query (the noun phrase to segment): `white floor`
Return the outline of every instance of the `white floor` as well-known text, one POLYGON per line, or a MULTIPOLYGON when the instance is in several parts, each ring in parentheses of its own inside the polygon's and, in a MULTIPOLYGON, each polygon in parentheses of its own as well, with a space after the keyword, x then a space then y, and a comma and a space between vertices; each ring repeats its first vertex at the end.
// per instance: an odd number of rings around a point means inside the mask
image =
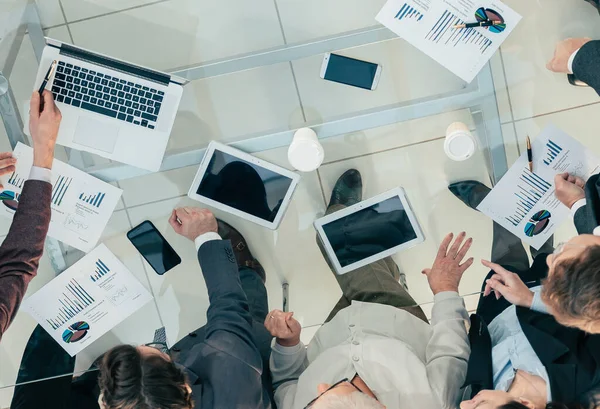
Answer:
MULTIPOLYGON (((433 300, 421 270, 431 265, 438 245, 446 233, 465 230, 475 239, 471 254, 477 262, 466 274, 461 285, 461 294, 476 293, 487 270, 479 264, 479 259, 490 257, 491 221, 464 206, 445 188, 453 181, 472 178, 490 184, 481 154, 463 163, 449 162, 442 149, 445 126, 458 119, 472 125, 468 112, 457 112, 332 138, 324 142, 327 159, 319 171, 302 175, 302 181, 279 231, 273 232, 219 213, 247 237, 251 250, 266 268, 270 307, 282 308, 281 282, 290 283, 290 307, 305 327, 308 340, 339 298, 340 290, 316 246, 312 221, 324 213, 332 187, 340 174, 351 167, 362 171, 366 198, 396 186, 404 186, 427 237, 426 243, 393 257, 407 276, 412 295, 422 304, 433 300)), ((373 17, 385 0, 276 0, 241 1, 233 0, 221 4, 188 0, 39 0, 42 19, 49 36, 159 69, 170 69, 374 25, 373 17), (337 17, 343 8, 344 18, 337 17)), ((429 59, 399 39, 345 51, 349 55, 383 63, 385 70, 379 90, 373 93, 324 82, 317 75, 321 55, 195 82, 187 87, 170 145, 171 149, 203 145, 212 138, 227 141, 251 133, 294 127, 305 121, 325 119, 352 112, 463 88, 462 82, 439 66, 425 72, 419 67, 433 67, 429 59)), ((101 352, 120 342, 150 342, 154 329, 164 325, 171 344, 204 323, 208 300, 192 244, 174 234, 166 220, 173 206, 196 204, 185 197, 196 168, 186 168, 122 181, 123 203, 114 215, 105 234, 105 242, 153 293, 156 300, 79 355, 78 368, 83 368, 101 352), (153 221, 185 261, 163 277, 154 274, 126 239, 124 233, 146 218, 153 221)), ((552 55, 555 41, 571 36, 600 37, 600 15, 583 0, 557 0, 531 1, 505 0, 512 7, 525 17, 491 62, 510 165, 518 157, 526 135, 535 136, 548 122, 557 125, 600 155, 598 96, 593 90, 569 87, 564 76, 545 71, 545 63, 552 55)), ((14 382, 24 345, 35 323, 27 316, 20 314, 0 345, 0 387, 14 382)), ((27 37, 11 79, 18 101, 28 100, 37 66, 27 37)), ((54 275, 46 259, 29 291, 34 292, 54 275)), ((257 156, 287 167, 286 148, 263 152, 257 156)), ((557 243, 576 233, 568 222, 557 233, 557 243)), ((0 388, 0 407, 8 406, 12 390, 0 388)), ((475 307, 477 296, 465 298, 470 309, 475 307)), ((9 224, 0 219, 0 232, 5 234, 9 224)))

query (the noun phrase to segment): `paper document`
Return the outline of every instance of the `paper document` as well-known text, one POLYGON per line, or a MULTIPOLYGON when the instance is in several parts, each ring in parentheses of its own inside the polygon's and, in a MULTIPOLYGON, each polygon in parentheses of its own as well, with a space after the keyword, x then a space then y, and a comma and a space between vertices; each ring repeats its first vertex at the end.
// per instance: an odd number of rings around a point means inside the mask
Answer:
MULTIPOLYGON (((122 190, 89 175, 73 167, 55 159, 53 163, 52 174, 52 181, 53 187, 51 199, 52 214, 49 229, 49 236, 85 252, 92 250, 96 245, 122 194, 122 190)), ((24 183, 28 178, 33 162, 33 149, 19 142, 12 155, 18 159, 15 172, 0 178, 4 188, 0 195, 0 214, 12 219, 17 208, 20 196, 24 183)))
POLYGON ((388 0, 377 16, 376 20, 467 82, 471 82, 509 35, 522 17, 500 1, 488 0, 388 0), (481 27, 456 29, 455 25, 485 21, 489 19, 495 20, 503 23, 492 27, 481 27))
POLYGON ((72 357, 134 313, 152 299, 151 295, 133 275, 105 245, 101 244, 95 249, 23 302, 22 309, 29 313, 72 357))
POLYGON ((554 178, 557 174, 567 172, 587 180, 590 176, 600 171, 600 158, 594 155, 580 143, 554 126, 548 125, 532 143, 533 161, 533 174, 529 169, 526 150, 477 208, 496 222, 538 250, 555 231, 558 226, 569 216, 570 210, 555 197, 555 189, 554 178))

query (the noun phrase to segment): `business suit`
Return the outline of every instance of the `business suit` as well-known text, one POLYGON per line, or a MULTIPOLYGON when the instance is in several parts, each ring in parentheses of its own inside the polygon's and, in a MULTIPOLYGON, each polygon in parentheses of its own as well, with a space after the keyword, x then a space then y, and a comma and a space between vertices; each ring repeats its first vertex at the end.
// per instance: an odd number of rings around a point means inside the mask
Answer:
MULTIPOLYGON (((589 396, 600 393, 600 335, 591 335, 579 330, 565 327, 557 323, 553 316, 522 307, 516 307, 516 314, 522 330, 536 354, 547 371, 553 400, 569 404, 580 401, 587 404, 589 396)), ((465 386, 471 387, 467 397, 472 397, 483 389, 494 389, 492 361, 492 343, 488 325, 511 304, 503 298, 496 300, 494 296, 481 297, 477 309, 477 313, 471 316, 471 325, 469 336, 471 351, 465 386)), ((590 233, 598 224, 600 212, 600 186, 597 175, 593 175, 586 184, 586 205, 577 210, 574 216, 574 221, 579 234, 590 233)), ((530 268, 519 270, 501 260, 492 260, 501 264, 510 271, 517 273, 530 288, 539 286, 548 273, 546 261, 547 253, 536 256, 530 268)), ((495 273, 491 271, 485 279, 489 278, 495 273)))
POLYGON ((203 243, 198 252, 198 256, 208 291, 210 304, 207 314, 208 323, 198 333, 187 337, 174 346, 173 350, 179 350, 175 361, 182 364, 186 369, 191 385, 196 406, 202 408, 257 408, 271 408, 270 384, 263 381, 263 371, 267 370, 263 363, 257 341, 267 339, 266 346, 269 346, 270 336, 262 325, 262 330, 254 324, 247 298, 240 279, 240 273, 251 274, 260 280, 257 274, 249 270, 238 271, 238 266, 230 242, 226 240, 214 240, 203 243))
POLYGON ((52 187, 50 183, 37 180, 27 180, 24 185, 16 212, 8 234, 0 247, 0 339, 16 315, 21 302, 30 281, 36 276, 40 258, 42 257, 44 245, 51 217, 50 203, 52 187))
POLYGON ((600 95, 600 40, 595 40, 584 44, 579 50, 573 61, 572 69, 575 77, 589 85, 591 87, 600 95))

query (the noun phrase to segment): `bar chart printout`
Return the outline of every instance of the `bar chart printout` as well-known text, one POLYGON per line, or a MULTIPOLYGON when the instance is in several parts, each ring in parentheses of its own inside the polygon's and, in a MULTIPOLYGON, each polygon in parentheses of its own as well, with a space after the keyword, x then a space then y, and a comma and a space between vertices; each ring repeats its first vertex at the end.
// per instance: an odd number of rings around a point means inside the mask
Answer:
POLYGON ((8 178, 8 183, 18 188, 22 189, 25 179, 22 177, 16 172, 15 172, 8 178))
POLYGON ((407 19, 411 19, 417 21, 421 21, 422 17, 423 19, 423 14, 417 10, 413 7, 406 3, 405 2, 396 15, 395 18, 399 20, 407 19))
POLYGON ((476 208, 532 247, 539 249, 551 236, 559 225, 569 217, 570 211, 555 195, 555 177, 560 174, 567 173, 578 176, 586 180, 592 175, 600 172, 600 159, 579 142, 553 125, 549 125, 532 141, 533 163, 533 173, 529 169, 529 162, 525 151, 476 208))
POLYGON ((62 203, 66 193, 68 191, 72 181, 72 177, 59 176, 56 182, 53 187, 51 199, 52 203, 57 206, 60 206, 62 203))
POLYGON ((94 274, 90 276, 90 277, 93 283, 99 280, 104 276, 110 272, 110 270, 106 265, 101 259, 97 259, 94 274))
POLYGON ((88 194, 82 193, 79 195, 79 199, 86 203, 87 203, 97 208, 99 208, 106 194, 101 192, 97 192, 99 193, 92 194, 88 194))
MULTIPOLYGON (((30 314, 72 357, 76 354, 137 311, 153 298, 151 294, 106 246, 101 244, 24 301, 21 309, 30 314)), ((130 324, 136 326, 136 322, 130 324)))
POLYGON ((470 0, 388 0, 376 17, 377 21, 430 57, 442 66, 468 83, 472 82, 479 73, 521 20, 521 16, 501 1, 497 0, 488 0, 483 4, 477 4, 470 0), (505 26, 502 31, 493 32, 485 27, 465 28, 454 28, 455 25, 476 21, 476 12, 479 6, 492 11, 503 18, 505 26))

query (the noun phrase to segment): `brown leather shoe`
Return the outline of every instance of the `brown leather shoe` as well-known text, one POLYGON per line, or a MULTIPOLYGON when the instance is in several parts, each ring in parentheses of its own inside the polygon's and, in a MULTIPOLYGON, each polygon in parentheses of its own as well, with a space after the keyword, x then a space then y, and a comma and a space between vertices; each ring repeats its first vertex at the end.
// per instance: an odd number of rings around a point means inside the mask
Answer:
POLYGON ((266 282, 266 275, 262 266, 258 261, 251 253, 246 241, 240 232, 224 221, 217 219, 218 227, 218 233, 222 239, 230 240, 232 245, 238 266, 239 267, 246 267, 255 271, 264 283, 266 282))

